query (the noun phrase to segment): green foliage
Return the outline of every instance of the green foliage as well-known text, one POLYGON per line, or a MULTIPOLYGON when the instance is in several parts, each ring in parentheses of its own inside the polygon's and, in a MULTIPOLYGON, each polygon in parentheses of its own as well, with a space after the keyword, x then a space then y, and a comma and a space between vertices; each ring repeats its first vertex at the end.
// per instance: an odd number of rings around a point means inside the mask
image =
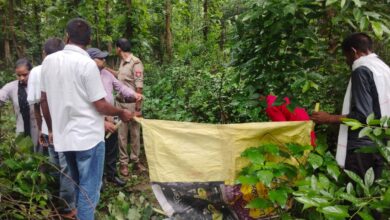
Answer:
MULTIPOLYGON (((390 20, 388 16, 389 9, 384 1, 330 0, 324 1, 298 0, 288 0, 284 1, 272 0, 259 1, 251 0, 245 3, 245 11, 239 15, 236 21, 236 28, 233 47, 234 63, 240 73, 240 79, 246 88, 255 88, 250 92, 265 95, 272 93, 283 96, 292 94, 302 105, 311 109, 315 102, 320 101, 324 111, 332 112, 338 109, 342 100, 338 98, 344 95, 349 71, 341 55, 337 50, 343 38, 350 33, 360 31, 365 31, 376 37, 378 48, 382 49, 388 46, 390 20)), ((386 51, 381 49, 380 53, 386 51)))
POLYGON ((120 192, 114 201, 108 205, 109 214, 106 217, 106 219, 118 220, 122 219, 141 220, 147 220, 151 218, 153 211, 151 205, 147 202, 143 196, 137 197, 130 195, 130 198, 126 198, 125 194, 120 192))
POLYGON ((0 193, 1 197, 0 214, 0 219, 47 219, 50 217, 55 217, 52 194, 50 192, 49 185, 54 179, 49 175, 40 171, 40 168, 47 162, 45 157, 31 153, 32 149, 32 142, 30 138, 21 136, 17 137, 14 142, 14 137, 10 138, 1 137, 0 150, 0 193))
POLYGON ((276 207, 277 211, 280 215, 288 208, 288 201, 293 190, 294 183, 299 180, 300 172, 300 166, 304 159, 305 152, 306 152, 312 148, 309 146, 303 146, 292 143, 290 143, 283 146, 279 146, 275 144, 265 144, 258 147, 247 148, 240 156, 249 160, 249 165, 244 168, 237 179, 238 183, 252 185, 254 186, 260 182, 267 188, 268 193, 266 196, 261 195, 250 202, 247 206, 247 208, 258 208, 262 209, 276 207))
POLYGON ((109 183, 105 183, 102 191, 100 201, 97 208, 97 213, 96 218, 104 220, 148 220, 150 219, 155 220, 166 219, 162 214, 163 212, 153 207, 159 207, 149 184, 149 178, 145 175, 135 175, 133 174, 131 179, 128 180, 125 187, 118 187, 109 183))
MULTIPOLYGON (((320 145, 312 151, 310 146, 306 147, 295 144, 288 144, 281 146, 270 144, 266 144, 255 148, 250 148, 243 152, 241 156, 249 160, 249 165, 242 170, 237 180, 239 183, 253 185, 263 183, 269 193, 265 196, 260 195, 249 203, 247 208, 276 208, 276 212, 282 217, 288 208, 289 217, 309 219, 349 219, 357 215, 365 219, 374 219, 374 211, 389 214, 390 189, 389 184, 389 162, 387 162, 386 169, 381 177, 375 177, 373 168, 368 169, 363 179, 351 171, 340 169, 331 153, 326 151, 326 146, 320 145), (292 198, 296 202, 292 207, 287 205, 292 198)), ((356 126, 353 120, 346 120, 352 126, 356 126)), ((378 138, 373 134, 374 128, 369 135, 378 138)))

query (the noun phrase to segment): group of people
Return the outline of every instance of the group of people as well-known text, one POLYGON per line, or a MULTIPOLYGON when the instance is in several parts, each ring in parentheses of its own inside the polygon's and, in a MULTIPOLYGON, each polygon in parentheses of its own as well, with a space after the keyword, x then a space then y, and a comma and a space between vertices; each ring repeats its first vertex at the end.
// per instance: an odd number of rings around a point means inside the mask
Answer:
POLYGON ((147 170, 139 161, 140 147, 140 126, 132 118, 136 116, 141 116, 144 67, 140 59, 134 56, 130 50, 130 42, 123 38, 116 41, 116 53, 121 60, 118 72, 105 66, 105 60, 109 54, 97 48, 87 48, 91 40, 91 28, 87 21, 77 18, 69 21, 66 28, 65 44, 61 39, 51 38, 46 41, 43 48, 44 55, 42 65, 34 67, 28 59, 22 58, 16 62, 15 71, 18 79, 7 84, 0 89, 0 107, 8 100, 12 101, 16 117, 16 133, 32 137, 34 145, 34 152, 48 155, 51 162, 57 166, 59 181, 59 196, 66 205, 62 210, 63 218, 85 220, 94 219, 94 212, 98 202, 103 179, 123 187, 126 183, 117 172, 116 166, 119 152, 120 174, 125 178, 129 176, 129 163, 131 159, 134 163, 133 168, 141 172, 147 170), (128 133, 131 137, 131 147, 130 158, 128 152, 128 133))
MULTIPOLYGON (((104 170, 106 180, 122 186, 126 183, 117 174, 116 164, 119 150, 119 171, 124 178, 129 175, 129 161, 134 160, 134 168, 144 172, 145 168, 139 161, 140 141, 140 127, 132 118, 141 115, 141 110, 144 66, 141 61, 130 52, 130 42, 126 39, 119 39, 116 43, 116 52, 121 59, 118 72, 105 66, 105 60, 108 54, 97 48, 87 48, 91 40, 91 27, 85 20, 78 18, 69 21, 66 28, 66 46, 61 39, 53 38, 46 41, 43 48, 45 55, 42 65, 33 68, 30 62, 24 58, 17 60, 15 68, 17 79, 5 85, 0 91, 0 106, 10 98, 16 115, 16 132, 31 136, 35 144, 34 151, 42 153, 47 152, 52 162, 58 165, 60 171, 60 196, 67 204, 66 217, 75 217, 82 220, 94 219, 94 211, 99 199, 104 170), (129 158, 127 150, 129 130, 131 135, 131 153, 129 158), (117 97, 113 96, 113 91, 117 91, 117 97)), ((356 33, 346 37, 341 46, 347 62, 352 70, 351 78, 344 99, 342 115, 334 115, 324 112, 314 112, 310 118, 317 123, 341 123, 342 118, 353 118, 363 122, 369 114, 374 113, 376 119, 390 114, 390 68, 372 52, 372 39, 366 33, 356 33)), ((370 166, 374 168, 376 178, 380 173, 384 163, 379 155, 355 152, 359 147, 376 145, 369 139, 358 137, 359 130, 350 130, 346 127, 340 127, 337 160, 341 166, 362 176, 370 166)))

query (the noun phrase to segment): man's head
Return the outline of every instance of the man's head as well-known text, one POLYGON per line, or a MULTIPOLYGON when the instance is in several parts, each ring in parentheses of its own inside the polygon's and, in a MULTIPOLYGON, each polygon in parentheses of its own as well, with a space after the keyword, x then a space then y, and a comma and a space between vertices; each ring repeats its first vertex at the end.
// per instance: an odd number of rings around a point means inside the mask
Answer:
POLYGON ((50 38, 45 42, 44 47, 44 51, 45 55, 49 55, 58 51, 63 50, 64 46, 64 44, 62 40, 58 38, 50 38))
POLYGON ((104 68, 105 61, 105 59, 108 55, 108 52, 104 51, 104 52, 97 48, 88 48, 87 51, 90 57, 94 60, 97 65, 100 71, 101 70, 104 68))
POLYGON ((343 53, 346 58, 346 61, 349 66, 352 66, 353 62, 362 56, 364 56, 370 54, 372 50, 372 40, 367 34, 363 33, 354 33, 345 38, 341 45, 343 53))
POLYGON ((27 86, 28 78, 29 73, 32 68, 32 64, 31 63, 28 59, 24 58, 20 58, 22 59, 17 60, 15 66, 15 72, 20 83, 24 85, 25 86, 27 86))
POLYGON ((130 52, 131 47, 130 43, 127 39, 123 38, 121 38, 116 41, 116 52, 118 56, 120 53, 121 52, 130 52))
POLYGON ((75 44, 83 47, 87 46, 90 42, 91 38, 91 28, 87 21, 84 20, 80 18, 74 18, 68 22, 66 29, 67 35, 67 43, 75 44))

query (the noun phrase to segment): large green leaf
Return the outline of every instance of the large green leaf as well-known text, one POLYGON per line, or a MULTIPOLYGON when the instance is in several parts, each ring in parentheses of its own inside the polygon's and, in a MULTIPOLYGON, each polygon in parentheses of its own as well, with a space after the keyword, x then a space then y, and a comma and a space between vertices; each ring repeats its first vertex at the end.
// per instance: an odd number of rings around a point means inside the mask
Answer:
POLYGON ((362 219, 363 220, 374 220, 374 219, 371 215, 370 213, 365 210, 361 211, 359 211, 358 214, 362 219))
POLYGON ((345 170, 345 172, 348 176, 348 177, 354 181, 363 189, 366 196, 370 196, 369 190, 368 187, 366 187, 363 181, 358 175, 351 171, 347 170, 345 170))
POLYGON ((347 206, 335 205, 333 206, 328 206, 321 208, 320 207, 320 211, 326 215, 343 218, 349 217, 348 211, 348 207, 347 206))
POLYGON ((366 136, 371 133, 373 129, 370 127, 364 127, 359 133, 359 138, 361 138, 365 136, 366 136))
POLYGON ((378 127, 374 129, 373 134, 376 136, 380 136, 381 135, 383 130, 381 129, 383 128, 378 127))
POLYGON ((360 128, 364 125, 362 123, 355 119, 345 118, 344 119, 343 117, 342 122, 348 126, 352 127, 351 128, 351 130, 355 130, 360 128))
POLYGON ((385 205, 390 206, 390 187, 388 187, 386 191, 383 195, 383 199, 382 200, 384 204, 385 202, 385 205))
POLYGON ((303 155, 303 152, 307 150, 309 150, 313 147, 309 146, 301 145, 293 143, 290 143, 286 144, 287 149, 290 151, 293 156, 299 156, 303 155))
POLYGON ((339 1, 337 0, 326 0, 326 6, 332 5, 333 4, 339 1))
POLYGON ((377 21, 371 21, 371 25, 376 36, 380 38, 382 37, 383 33, 382 23, 377 21))
POLYGON ((238 180, 241 184, 245 184, 254 185, 258 183, 258 179, 254 176, 239 176, 238 180))
POLYGON ((269 197, 271 201, 278 204, 282 207, 284 207, 286 204, 288 197, 288 193, 286 189, 280 188, 282 189, 278 189, 270 191, 269 192, 269 197))
POLYGON ((361 7, 362 5, 361 1, 359 0, 353 0, 353 1, 357 7, 361 7))
POLYGON ((265 160, 265 156, 263 150, 261 149, 252 147, 247 149, 243 152, 242 151, 241 156, 249 159, 250 161, 251 162, 255 164, 263 164, 265 160))
POLYGON ((336 196, 338 196, 342 199, 346 200, 353 203, 353 204, 357 204, 359 201, 359 199, 352 195, 348 193, 340 193, 336 196))
POLYGON ((272 181, 274 176, 272 171, 267 170, 262 170, 257 172, 257 177, 259 180, 261 182, 267 186, 271 186, 270 185, 272 181))
POLYGON ((368 169, 365 174, 364 181, 364 182, 367 187, 371 187, 374 181, 375 177, 374 171, 372 167, 368 169))
POLYGON ((336 180, 338 180, 338 178, 340 174, 340 169, 337 165, 333 164, 329 164, 327 167, 327 171, 329 175, 330 175, 336 180))
POLYGON ((255 198, 246 205, 246 208, 257 208, 264 209, 270 207, 274 206, 272 205, 274 204, 270 201, 266 199, 260 198, 255 198))
POLYGON ((295 201, 296 200, 304 205, 303 210, 304 210, 311 207, 318 207, 319 205, 320 204, 309 197, 307 196, 303 197, 295 197, 295 201))
POLYGON ((309 163, 310 163, 313 168, 313 169, 317 169, 318 168, 323 164, 323 160, 321 156, 317 155, 318 154, 311 153, 308 157, 308 159, 307 159, 309 163))

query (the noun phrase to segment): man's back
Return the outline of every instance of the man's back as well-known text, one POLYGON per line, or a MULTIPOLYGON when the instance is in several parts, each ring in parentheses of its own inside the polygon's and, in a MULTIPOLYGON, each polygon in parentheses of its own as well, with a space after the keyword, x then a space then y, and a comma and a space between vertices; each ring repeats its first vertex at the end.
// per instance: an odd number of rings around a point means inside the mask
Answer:
POLYGON ((77 46, 71 45, 67 45, 64 50, 50 55, 44 61, 42 67, 42 91, 46 92, 52 120, 54 143, 57 151, 73 151, 88 150, 104 139, 103 117, 97 111, 92 103, 103 98, 107 95, 106 94, 99 76, 99 71, 95 64, 84 50, 77 46))

